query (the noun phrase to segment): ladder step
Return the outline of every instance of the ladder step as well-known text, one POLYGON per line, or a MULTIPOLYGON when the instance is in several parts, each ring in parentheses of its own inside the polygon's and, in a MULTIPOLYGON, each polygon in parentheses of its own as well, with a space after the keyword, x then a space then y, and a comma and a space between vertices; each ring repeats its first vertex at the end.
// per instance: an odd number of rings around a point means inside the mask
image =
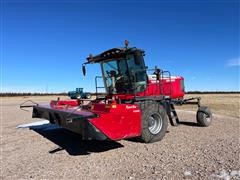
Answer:
POLYGON ((173 126, 178 126, 180 124, 177 113, 175 109, 174 104, 170 103, 170 121, 173 126))

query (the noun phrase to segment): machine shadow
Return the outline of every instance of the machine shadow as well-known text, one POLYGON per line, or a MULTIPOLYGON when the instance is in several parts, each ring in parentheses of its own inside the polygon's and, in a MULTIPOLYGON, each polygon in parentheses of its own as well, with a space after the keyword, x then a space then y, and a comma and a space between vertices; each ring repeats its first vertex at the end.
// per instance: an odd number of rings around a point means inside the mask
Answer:
POLYGON ((186 121, 180 121, 180 125, 183 125, 195 127, 199 127, 198 123, 194 122, 186 121))
POLYGON ((53 150, 49 151, 49 153, 55 153, 59 151, 66 150, 70 156, 71 155, 75 156, 78 155, 87 155, 91 153, 92 152, 102 152, 106 151, 123 147, 123 145, 117 142, 113 141, 105 141, 89 140, 87 141, 81 140, 81 136, 77 134, 60 127, 56 125, 50 124, 43 124, 45 125, 41 125, 29 127, 29 129, 34 131, 46 138, 54 143, 59 146, 59 147, 53 150))

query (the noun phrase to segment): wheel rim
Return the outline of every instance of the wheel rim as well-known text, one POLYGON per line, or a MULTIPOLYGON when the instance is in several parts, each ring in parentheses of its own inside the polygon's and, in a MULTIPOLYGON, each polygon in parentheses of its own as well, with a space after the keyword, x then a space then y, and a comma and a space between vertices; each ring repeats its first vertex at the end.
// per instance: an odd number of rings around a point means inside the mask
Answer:
POLYGON ((203 116, 206 121, 209 122, 211 121, 211 118, 209 114, 203 113, 203 116))
POLYGON ((148 127, 149 131, 153 134, 157 134, 161 131, 162 125, 162 120, 161 116, 157 114, 154 114, 150 116, 148 120, 148 127))
POLYGON ((89 93, 87 96, 88 100, 91 96, 89 93))

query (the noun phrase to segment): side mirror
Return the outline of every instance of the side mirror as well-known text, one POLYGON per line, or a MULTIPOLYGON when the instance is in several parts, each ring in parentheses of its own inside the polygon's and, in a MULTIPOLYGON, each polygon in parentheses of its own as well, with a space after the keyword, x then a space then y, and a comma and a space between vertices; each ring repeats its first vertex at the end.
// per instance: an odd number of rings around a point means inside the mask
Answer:
POLYGON ((85 65, 82 65, 82 72, 85 77, 86 74, 86 69, 85 65))

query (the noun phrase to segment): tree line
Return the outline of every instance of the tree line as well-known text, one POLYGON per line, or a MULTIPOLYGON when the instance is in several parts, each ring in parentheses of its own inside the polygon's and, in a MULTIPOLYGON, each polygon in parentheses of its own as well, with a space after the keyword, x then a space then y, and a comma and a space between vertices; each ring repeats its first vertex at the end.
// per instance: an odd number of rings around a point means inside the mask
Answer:
MULTIPOLYGON (((0 93, 0 97, 4 97, 19 96, 54 96, 52 95, 66 96, 67 94, 66 92, 56 93, 30 93, 32 92, 24 93, 7 92, 5 93, 0 93)), ((240 91, 187 91, 186 94, 239 94, 240 92, 240 91)), ((104 95, 104 93, 99 93, 99 95, 104 95)), ((94 95, 97 93, 92 93, 92 95, 94 95)))
POLYGON ((19 96, 48 96, 59 95, 59 96, 63 95, 67 95, 68 94, 64 92, 60 93, 29 93, 31 92, 27 93, 18 93, 8 92, 6 93, 0 93, 0 97, 4 97, 19 96))
POLYGON ((240 92, 240 91, 187 91, 186 94, 239 94, 240 92))

